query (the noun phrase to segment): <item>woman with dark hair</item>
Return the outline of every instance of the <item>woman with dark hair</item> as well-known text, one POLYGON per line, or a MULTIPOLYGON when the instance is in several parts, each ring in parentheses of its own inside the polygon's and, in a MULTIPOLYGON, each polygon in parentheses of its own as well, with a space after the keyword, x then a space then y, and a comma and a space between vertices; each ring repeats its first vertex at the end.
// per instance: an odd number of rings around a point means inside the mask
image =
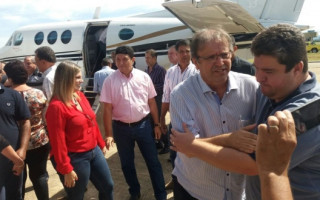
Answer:
MULTIPOLYGON (((31 135, 27 152, 25 162, 28 166, 30 179, 32 182, 36 195, 38 199, 44 200, 49 199, 48 189, 48 185, 47 160, 49 152, 49 140, 45 126, 44 118, 43 114, 46 104, 47 100, 45 96, 42 91, 25 85, 28 78, 28 74, 22 62, 18 60, 15 60, 10 62, 5 65, 4 70, 7 75, 7 81, 11 87, 13 89, 17 91, 22 95, 28 106, 31 114, 30 123, 31 121, 31 135)), ((27 175, 25 167, 24 179, 24 183, 25 183, 27 175)), ((24 185, 23 187, 23 197, 24 195, 24 185)))
POLYGON ((46 113, 47 126, 51 145, 51 160, 59 175, 61 181, 67 193, 69 200, 82 200, 84 196, 89 179, 99 192, 99 199, 113 200, 113 182, 106 159, 103 154, 107 149, 104 141, 101 135, 96 119, 95 115, 88 101, 84 95, 80 90, 83 82, 81 72, 79 66, 69 61, 64 61, 57 66, 54 79, 53 95, 46 113))

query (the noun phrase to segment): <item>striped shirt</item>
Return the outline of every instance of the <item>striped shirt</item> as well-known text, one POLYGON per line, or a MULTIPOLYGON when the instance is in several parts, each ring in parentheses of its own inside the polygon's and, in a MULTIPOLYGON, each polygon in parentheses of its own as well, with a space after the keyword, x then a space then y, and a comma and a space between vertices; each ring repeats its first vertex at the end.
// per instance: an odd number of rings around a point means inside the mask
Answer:
MULTIPOLYGON (((217 96, 216 92, 211 90, 201 77, 200 73, 192 76, 187 80, 177 86, 171 94, 170 110, 172 126, 175 130, 183 131, 182 122, 186 123, 191 132, 197 137, 204 138, 210 137, 239 129, 239 122, 243 120, 251 120, 254 118, 256 99, 256 93, 258 85, 254 77, 244 74, 233 72, 229 72, 227 89, 222 99, 217 96)), ((193 197, 203 200, 240 200, 244 194, 245 180, 245 175, 233 173, 217 168, 203 161, 196 158, 188 158, 183 154, 177 153, 173 174, 177 177, 179 182, 193 197)))
POLYGON ((153 67, 150 73, 149 72, 149 68, 148 66, 146 70, 145 68, 145 71, 150 77, 153 83, 158 97, 158 95, 162 96, 163 92, 164 81, 166 73, 166 70, 161 66, 156 63, 153 67))
POLYGON ((100 94, 103 84, 104 81, 106 77, 108 77, 112 72, 113 74, 114 70, 107 66, 103 66, 105 67, 102 67, 102 69, 94 73, 94 86, 93 91, 94 91, 100 94))
POLYGON ((43 82, 42 89, 47 98, 48 102, 52 99, 51 98, 53 91, 53 87, 54 81, 55 71, 57 67, 58 66, 54 65, 53 66, 49 68, 45 71, 44 71, 42 75, 43 79, 43 82))
POLYGON ((175 86, 188 78, 192 75, 198 72, 197 71, 195 65, 190 62, 190 63, 186 69, 181 73, 181 69, 178 64, 168 69, 165 78, 163 92, 162 102, 167 103, 171 102, 170 101, 170 94, 175 86))

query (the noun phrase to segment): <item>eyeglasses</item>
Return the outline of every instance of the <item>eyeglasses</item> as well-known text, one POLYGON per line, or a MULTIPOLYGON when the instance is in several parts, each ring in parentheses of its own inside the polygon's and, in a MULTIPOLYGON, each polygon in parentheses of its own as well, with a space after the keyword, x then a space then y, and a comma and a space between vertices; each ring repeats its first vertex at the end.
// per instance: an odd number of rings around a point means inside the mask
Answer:
POLYGON ((203 57, 199 56, 198 55, 197 60, 202 59, 206 62, 211 63, 215 62, 219 57, 224 60, 229 59, 231 54, 231 52, 222 52, 224 53, 209 56, 207 57, 203 57))

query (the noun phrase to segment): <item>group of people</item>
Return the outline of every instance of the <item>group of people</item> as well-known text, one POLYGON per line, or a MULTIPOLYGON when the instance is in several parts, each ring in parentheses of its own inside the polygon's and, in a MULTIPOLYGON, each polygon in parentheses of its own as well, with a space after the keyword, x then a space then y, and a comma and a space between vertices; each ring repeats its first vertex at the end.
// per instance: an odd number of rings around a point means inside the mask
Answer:
POLYGON ((7 63, 1 71, 1 76, 4 69, 7 78, 5 85, 1 85, 0 99, 1 119, 0 125, 1 135, 0 178, 1 199, 24 199, 24 184, 26 180, 26 169, 24 165, 28 165, 29 176, 38 199, 49 199, 48 184, 48 174, 46 169, 49 150, 52 163, 59 175, 69 199, 83 199, 89 179, 99 191, 99 199, 113 199, 113 181, 104 155, 106 148, 91 107, 84 94, 80 92, 82 81, 83 83, 80 67, 68 61, 62 62, 57 67, 55 54, 50 47, 41 47, 35 50, 35 57, 26 57, 24 63, 15 59, 7 63), (41 86, 41 90, 34 88, 41 86))
POLYGON ((145 52, 147 67, 144 72, 134 68, 135 59, 133 49, 128 46, 117 47, 114 54, 114 60, 107 58, 102 60, 103 69, 94 75, 94 90, 98 92, 103 111, 104 139, 99 129, 94 112, 84 94, 80 91, 83 81, 80 67, 69 61, 65 61, 56 66, 54 52, 48 47, 40 47, 35 52, 35 58, 31 57, 26 58, 25 63, 15 60, 6 64, 4 68, 7 78, 6 83, 11 89, 0 85, 0 164, 0 187, 2 198, 11 199, 22 199, 22 172, 27 163, 32 182, 38 199, 48 199, 48 175, 46 171, 46 162, 50 150, 50 159, 62 182, 69 199, 83 199, 89 179, 99 192, 99 199, 113 199, 113 180, 104 153, 116 144, 123 174, 129 187, 130 200, 141 199, 140 187, 134 163, 134 148, 137 144, 148 168, 156 200, 165 200, 167 196, 162 168, 154 140, 162 140, 171 143, 170 159, 173 165, 172 181, 175 200, 248 199, 320 199, 320 171, 319 124, 296 138, 294 121, 290 111, 320 98, 320 87, 313 72, 308 71, 308 63, 304 37, 300 30, 292 25, 280 24, 270 27, 260 33, 254 38, 251 48, 254 57, 253 66, 235 56, 236 47, 233 38, 221 28, 204 29, 195 33, 192 40, 180 40, 168 52, 168 58, 178 58, 168 70, 158 65, 156 52, 152 49, 145 52), (171 122, 168 129, 164 118, 169 111, 171 122), (114 61, 118 70, 111 70, 114 61), (31 87, 40 85, 42 90, 31 87))

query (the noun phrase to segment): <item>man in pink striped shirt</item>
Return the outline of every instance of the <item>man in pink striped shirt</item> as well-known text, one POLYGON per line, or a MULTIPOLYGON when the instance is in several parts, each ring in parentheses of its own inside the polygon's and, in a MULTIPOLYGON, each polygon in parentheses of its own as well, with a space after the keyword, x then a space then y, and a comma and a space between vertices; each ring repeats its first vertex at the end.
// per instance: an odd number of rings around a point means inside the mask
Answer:
POLYGON ((122 168, 126 181, 129 186, 129 192, 131 196, 130 200, 140 199, 140 185, 137 176, 134 163, 134 147, 136 141, 146 162, 153 186, 155 198, 158 200, 162 200, 166 199, 166 194, 163 175, 162 168, 157 156, 157 150, 154 144, 154 140, 152 136, 152 130, 150 122, 150 114, 155 124, 154 128, 155 138, 159 139, 161 135, 161 130, 156 103, 154 97, 157 95, 152 81, 147 73, 133 68, 133 64, 135 60, 133 48, 126 46, 121 46, 116 49, 116 57, 115 61, 118 68, 119 69, 105 79, 101 92, 100 100, 104 105, 104 122, 107 150, 115 142, 117 146, 122 168))

